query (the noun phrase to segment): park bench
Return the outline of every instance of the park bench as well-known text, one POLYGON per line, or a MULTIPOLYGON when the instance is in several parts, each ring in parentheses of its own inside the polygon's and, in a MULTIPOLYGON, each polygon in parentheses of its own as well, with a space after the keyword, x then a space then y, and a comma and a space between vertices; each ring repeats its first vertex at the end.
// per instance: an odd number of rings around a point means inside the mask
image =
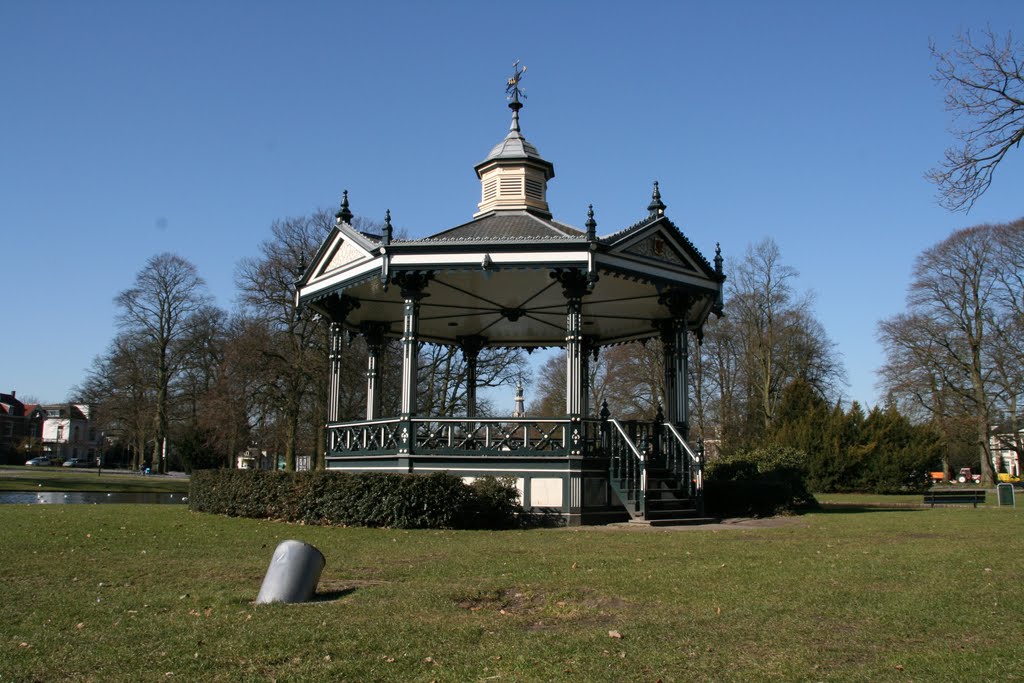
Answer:
POLYGON ((935 504, 965 504, 969 503, 976 507, 980 503, 984 504, 986 496, 986 490, 967 490, 931 491, 925 493, 923 503, 931 505, 933 508, 935 504))

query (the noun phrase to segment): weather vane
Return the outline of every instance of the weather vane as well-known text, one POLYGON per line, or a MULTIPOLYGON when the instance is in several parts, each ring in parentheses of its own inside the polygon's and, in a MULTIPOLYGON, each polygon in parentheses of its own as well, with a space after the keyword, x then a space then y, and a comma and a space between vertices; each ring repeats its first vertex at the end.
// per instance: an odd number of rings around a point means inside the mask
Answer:
POLYGON ((526 100, 526 95, 520 87, 520 82, 527 69, 525 65, 520 71, 519 66, 520 62, 518 59, 513 66, 513 76, 507 80, 506 94, 513 104, 519 104, 520 97, 526 100))

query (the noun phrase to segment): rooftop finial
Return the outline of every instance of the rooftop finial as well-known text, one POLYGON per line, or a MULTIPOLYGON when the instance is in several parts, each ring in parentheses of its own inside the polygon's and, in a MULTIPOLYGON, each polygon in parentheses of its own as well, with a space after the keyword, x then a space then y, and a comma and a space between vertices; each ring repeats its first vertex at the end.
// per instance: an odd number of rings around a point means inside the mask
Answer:
POLYGON ((587 214, 588 218, 585 224, 586 229, 586 236, 589 241, 594 241, 596 238, 596 231, 597 223, 594 217, 594 213, 592 203, 588 207, 588 212, 587 214))
POLYGON ((662 202, 661 198, 658 181, 654 181, 653 186, 652 200, 648 207, 651 217, 657 217, 665 214, 666 205, 662 202))
POLYGON ((518 68, 520 63, 518 59, 513 66, 513 76, 507 80, 506 91, 509 101, 509 107, 513 112, 513 118, 510 130, 514 132, 519 132, 519 110, 524 106, 519 97, 526 100, 526 94, 520 86, 520 82, 524 75, 527 69, 525 65, 521 70, 518 68))
POLYGON ((347 189, 343 191, 343 195, 339 211, 336 213, 336 217, 339 223, 342 222, 350 224, 353 218, 353 215, 349 207, 348 194, 347 189))
POLYGON ((390 209, 386 209, 385 221, 383 229, 382 244, 386 246, 391 244, 393 229, 391 222, 391 218, 390 209))
POLYGON ((723 273, 723 258, 721 252, 720 243, 716 243, 715 257, 714 259, 715 271, 718 275, 723 273))

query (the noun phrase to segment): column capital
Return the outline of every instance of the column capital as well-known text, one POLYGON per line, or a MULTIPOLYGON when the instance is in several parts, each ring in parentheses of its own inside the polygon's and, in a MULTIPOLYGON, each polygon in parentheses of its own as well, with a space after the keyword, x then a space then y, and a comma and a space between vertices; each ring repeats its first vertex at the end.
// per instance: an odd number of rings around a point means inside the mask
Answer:
POLYGON ((592 287, 586 274, 579 270, 574 269, 566 270, 557 269, 550 274, 551 278, 557 281, 562 285, 563 293, 566 299, 580 299, 584 296, 590 293, 592 287))
POLYGON ((403 299, 417 301, 427 295, 423 291, 426 287, 428 282, 433 278, 433 272, 405 271, 400 271, 391 275, 390 281, 399 287, 403 299))
POLYGON ((675 288, 669 288, 660 293, 658 299, 658 303, 666 307, 674 318, 685 318, 696 298, 692 293, 675 288))
POLYGON ((390 325, 382 321, 362 321, 359 326, 360 333, 364 336, 367 345, 369 349, 378 351, 385 341, 386 332, 390 329, 390 325))
POLYGON ((343 323, 349 314, 353 311, 361 307, 361 302, 354 298, 344 294, 333 294, 320 301, 316 302, 314 308, 325 314, 332 323, 343 323))
POLYGON ((458 344, 461 351, 466 358, 471 357, 475 358, 486 345, 488 341, 487 337, 479 335, 464 335, 456 338, 458 344))

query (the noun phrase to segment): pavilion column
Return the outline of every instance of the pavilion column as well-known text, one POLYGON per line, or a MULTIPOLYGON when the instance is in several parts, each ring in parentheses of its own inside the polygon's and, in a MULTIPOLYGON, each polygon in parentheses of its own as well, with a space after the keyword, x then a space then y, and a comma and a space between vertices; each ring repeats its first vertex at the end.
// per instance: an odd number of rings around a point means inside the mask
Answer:
POLYGON ((375 420, 380 416, 381 394, 379 383, 380 377, 380 357, 384 347, 385 339, 386 323, 369 321, 364 323, 359 327, 365 339, 367 347, 366 396, 366 420, 375 420))
POLYGON ((590 365, 591 357, 596 363, 599 351, 597 344, 597 339, 593 336, 587 335, 582 337, 581 362, 582 395, 581 398, 581 416, 585 418, 591 416, 591 411, 592 387, 590 383, 591 372, 590 371, 590 365))
POLYGON ((570 455, 581 455, 584 441, 582 427, 585 405, 586 366, 584 344, 584 337, 582 333, 582 297, 588 293, 586 277, 578 271, 557 271, 551 275, 562 284, 567 304, 566 335, 566 413, 571 422, 570 431, 570 455))
POLYGON ((662 301, 668 308, 673 317, 659 321, 659 330, 664 352, 665 392, 665 418, 676 426, 684 438, 688 438, 689 422, 688 359, 688 334, 686 314, 692 299, 687 295, 674 290, 662 296, 662 301))
POLYGON ((327 417, 328 422, 337 422, 340 418, 342 361, 345 333, 343 324, 349 313, 359 307, 359 301, 345 295, 328 297, 319 307, 326 315, 330 321, 329 336, 329 363, 327 417))
POLYGON ((426 295, 423 291, 429 279, 429 274, 409 272, 401 272, 394 275, 392 279, 401 289, 401 295, 404 301, 403 314, 402 359, 400 415, 404 420, 412 417, 416 411, 418 380, 418 332, 420 300, 426 295))
POLYGON ((458 337, 460 348, 467 365, 467 399, 466 417, 471 418, 477 417, 477 363, 479 354, 488 339, 478 335, 458 337))

